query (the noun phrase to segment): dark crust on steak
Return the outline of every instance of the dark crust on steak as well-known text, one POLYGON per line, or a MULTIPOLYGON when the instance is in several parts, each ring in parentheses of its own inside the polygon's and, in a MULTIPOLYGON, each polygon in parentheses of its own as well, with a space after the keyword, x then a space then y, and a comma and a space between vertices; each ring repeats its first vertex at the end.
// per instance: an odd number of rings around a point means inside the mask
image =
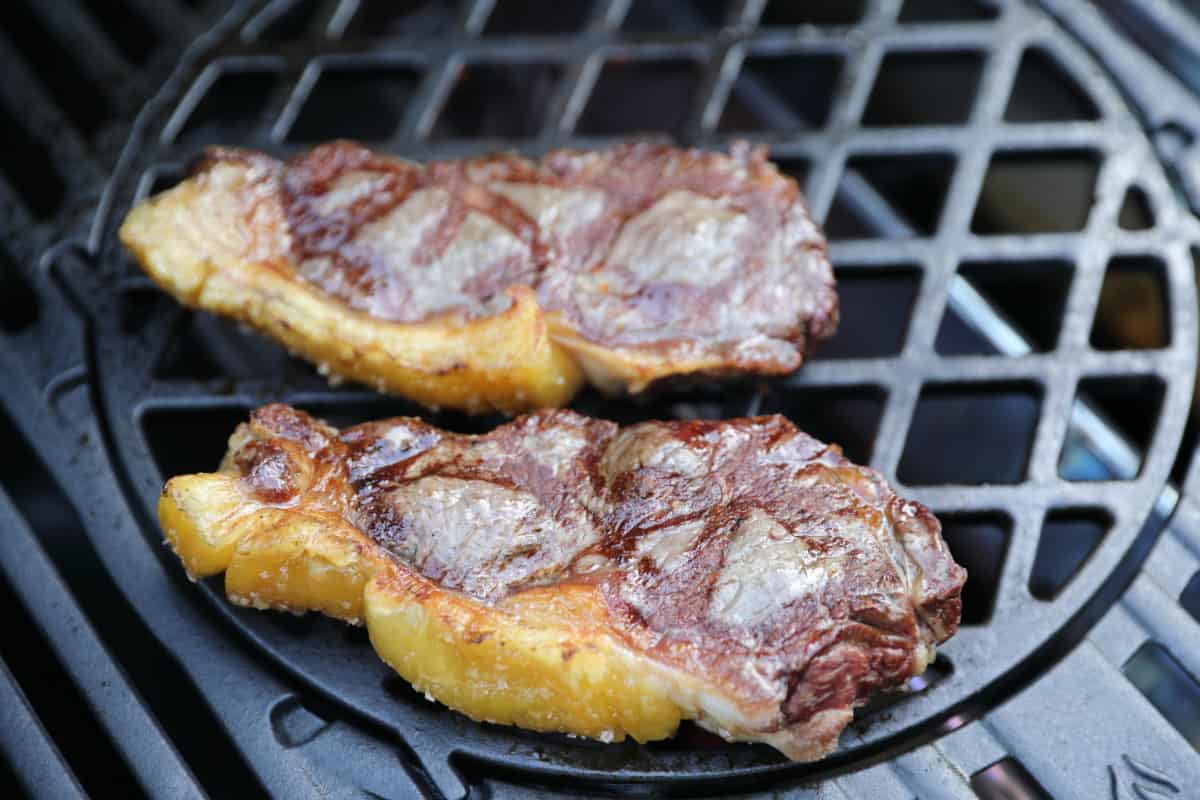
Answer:
POLYGON ((203 171, 224 160, 251 164, 283 208, 296 275, 352 307, 388 321, 415 322, 446 318, 464 321, 497 313, 508 305, 507 286, 531 285, 546 312, 559 313, 582 338, 602 346, 665 351, 686 355, 715 351, 731 362, 770 372, 791 372, 814 345, 832 335, 837 325, 837 298, 823 238, 808 214, 796 183, 767 161, 765 150, 735 143, 729 155, 640 143, 599 151, 553 151, 537 163, 510 153, 420 165, 379 154, 352 142, 340 141, 319 146, 285 164, 263 154, 228 148, 212 148, 197 169, 203 171))
POLYGON ((779 416, 722 421, 650 422, 624 428, 561 410, 525 416, 478 437, 449 433, 407 417, 334 430, 289 407, 276 405, 256 410, 249 427, 258 439, 242 446, 234 458, 245 486, 264 502, 283 505, 312 488, 289 453, 298 447, 329 476, 320 491, 337 511, 393 556, 442 586, 490 604, 530 587, 589 582, 600 590, 617 631, 637 652, 719 683, 747 702, 778 708, 780 727, 861 703, 875 689, 898 686, 923 667, 934 645, 955 633, 965 572, 950 556, 933 515, 923 505, 897 497, 877 472, 848 462, 837 448, 816 441, 779 416))

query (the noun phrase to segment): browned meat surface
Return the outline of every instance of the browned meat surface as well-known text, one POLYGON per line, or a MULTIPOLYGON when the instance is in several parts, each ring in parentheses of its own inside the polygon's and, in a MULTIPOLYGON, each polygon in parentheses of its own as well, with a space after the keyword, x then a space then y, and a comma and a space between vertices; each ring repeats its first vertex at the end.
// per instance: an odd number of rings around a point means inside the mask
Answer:
MULTIPOLYGON (((230 479, 237 478, 247 515, 269 506, 297 515, 332 515, 353 529, 381 565, 366 570, 412 618, 412 605, 428 608, 436 599, 486 619, 456 641, 433 622, 393 643, 372 618, 371 588, 365 612, 377 649, 411 681, 448 704, 479 718, 605 737, 629 733, 644 739, 667 735, 682 716, 733 739, 767 741, 793 758, 812 759, 831 751, 854 708, 876 690, 897 687, 927 666, 938 644, 957 630, 964 573, 946 550, 937 520, 920 504, 897 497, 876 472, 848 462, 836 447, 819 443, 779 416, 712 422, 650 422, 623 428, 563 410, 529 415, 481 436, 455 435, 406 417, 336 431, 286 406, 267 406, 231 439, 230 479), (551 689, 536 685, 522 695, 512 675, 537 675, 514 641, 475 663, 472 648, 502 630, 563 625, 561 671, 584 670, 586 685, 566 691, 559 706, 551 689), (588 715, 612 699, 595 689, 594 665, 573 658, 588 647, 622 678, 618 707, 628 716, 590 726, 588 715), (448 662, 418 663, 430 641, 455 641, 453 661, 473 664, 461 682, 445 676, 448 662), (669 697, 667 722, 644 708, 669 697), (520 619, 493 617, 524 608, 520 619)), ((330 608, 328 600, 262 600, 278 571, 255 561, 239 572, 264 576, 263 586, 233 593, 253 604, 330 608)), ((188 476, 169 483, 166 497, 185 505, 189 496, 188 476)), ((187 563, 195 563, 178 535, 172 537, 187 563)), ((163 515, 170 536, 174 517, 163 515)))
MULTIPOLYGON (((687 345, 689 349, 715 348, 733 360, 743 355, 779 370, 795 369, 806 347, 833 333, 836 303, 823 240, 801 202, 796 186, 766 161, 765 150, 738 146, 729 156, 639 143, 596 152, 554 151, 537 163, 509 154, 421 165, 382 156, 346 141, 315 148, 281 169, 286 223, 294 233, 293 250, 303 276, 353 306, 385 319, 414 323, 439 314, 483 317, 507 305, 505 287, 530 284, 545 310, 561 312, 586 340, 609 346, 687 345)), ((212 160, 239 156, 216 150, 212 160)))
POLYGON ((134 209, 122 230, 122 238, 156 281, 187 303, 237 317, 264 330, 332 372, 367 381, 435 405, 512 410, 564 404, 584 376, 601 387, 640 390, 661 377, 684 374, 786 373, 796 369, 813 346, 832 335, 837 323, 837 300, 823 237, 810 218, 796 184, 767 161, 764 149, 738 144, 727 154, 632 143, 602 151, 555 151, 536 162, 509 153, 419 165, 342 141, 320 146, 285 163, 259 152, 213 148, 190 180, 134 209), (516 342, 481 360, 482 341, 500 337, 516 342), (330 330, 340 330, 345 342, 329 342, 330 330))

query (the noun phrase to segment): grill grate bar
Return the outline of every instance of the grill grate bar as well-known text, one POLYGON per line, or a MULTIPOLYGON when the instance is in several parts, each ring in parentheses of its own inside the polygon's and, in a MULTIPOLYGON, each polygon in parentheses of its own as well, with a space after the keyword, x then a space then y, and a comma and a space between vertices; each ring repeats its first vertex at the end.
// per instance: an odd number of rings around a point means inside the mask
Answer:
MULTIPOLYGON (((620 27, 627 15, 632 5, 636 0, 610 0, 606 3, 598 3, 593 15, 591 26, 597 27, 608 30, 614 30, 620 27)), ((679 6, 670 10, 687 12, 686 8, 679 6)))
MULTIPOLYGON (((727 27, 710 41, 683 34, 634 39, 627 38, 619 31, 590 27, 582 33, 526 35, 490 35, 482 38, 467 31, 449 34, 432 41, 418 42, 407 36, 329 38, 320 42, 322 54, 399 53, 414 52, 434 58, 450 53, 472 58, 481 56, 506 57, 515 62, 549 57, 566 60, 601 52, 614 57, 693 57, 701 60, 732 45, 764 55, 825 54, 849 56, 858 51, 846 40, 846 30, 833 27, 777 28, 727 27)), ((858 33, 871 39, 863 47, 889 51, 954 52, 965 50, 986 51, 993 47, 997 23, 972 23, 963 25, 905 26, 892 29, 864 29, 858 33)), ((298 68, 312 58, 311 42, 271 42, 269 47, 250 32, 241 41, 228 43, 222 47, 222 55, 260 55, 266 50, 286 59, 298 68)), ((1029 39, 1030 43, 1042 44, 1040 39, 1029 39)))
MULTIPOLYGON (((151 547, 135 511, 118 500, 123 492, 112 465, 99 445, 103 438, 95 419, 85 414, 62 415, 34 388, 26 370, 6 369, 14 379, 4 384, 4 401, 13 407, 40 411, 13 417, 31 441, 45 443, 68 440, 78 447, 46 449, 47 465, 56 476, 87 476, 86 480, 62 481, 62 487, 81 518, 105 570, 139 612, 156 638, 169 649, 188 678, 208 702, 235 746, 234 757, 241 756, 245 763, 231 765, 231 772, 247 774, 261 782, 247 796, 314 797, 312 765, 305 752, 279 737, 271 709, 307 690, 284 683, 277 671, 269 670, 241 648, 230 646, 221 622, 200 610, 184 587, 189 586, 173 563, 169 572, 158 533, 151 547), (80 430, 91 432, 81 439, 80 430)), ((388 751, 387 769, 398 773, 412 768, 404 747, 388 751)), ((393 781, 401 796, 416 796, 420 793, 400 776, 393 781)), ((0 363, 15 361, 15 355, 0 337, 0 363)))
MULTIPOLYGON (((65 112, 34 73, 28 68, 12 45, 0 34, 0 59, 4 64, 3 80, 0 80, 0 102, 13 119, 18 124, 44 148, 54 163, 55 177, 65 185, 64 197, 77 199, 101 182, 103 176, 92 160, 88 158, 86 145, 69 121, 65 112), (61 165, 71 165, 72 169, 57 169, 61 165)), ((7 208, 28 207, 26 201, 7 208)), ((8 219, 0 217, 0 226, 9 223, 8 219)), ((34 176, 35 181, 50 179, 34 176)), ((12 165, 18 169, 27 165, 12 165)))
MULTIPOLYGON (((4 494, 0 490, 0 567, 47 638, 64 668, 90 703, 93 712, 143 787, 152 794, 168 794, 173 797, 203 798, 204 792, 120 668, 107 653, 106 648, 37 541, 4 494)), ((23 770, 27 762, 17 762, 23 770)))
MULTIPOLYGON (((940 239, 947 230, 950 236, 967 229, 990 153, 1000 148, 1043 147, 1048 133, 1058 146, 1096 145, 1078 134, 1086 128, 1075 123, 1056 131, 1029 131, 1028 126, 1004 126, 1000 131, 1021 134, 1006 141, 998 137, 989 142, 1001 117, 1026 43, 1016 39, 992 54, 979 92, 983 99, 975 110, 974 124, 957 129, 972 146, 963 153, 944 208, 945 217, 938 227, 940 239)), ((1027 339, 1004 320, 960 274, 950 280, 949 305, 1005 355, 1024 356, 1032 351, 1027 339)), ((1115 474, 1135 474, 1139 455, 1085 400, 1073 403, 1071 421, 1115 474)), ((1057 363, 1052 374, 1044 373, 1041 378, 1050 395, 1047 400, 1051 413, 1042 414, 1029 471, 1035 479, 1054 480, 1062 437, 1052 405, 1071 402, 1061 377, 1062 365, 1057 363)), ((848 169, 843 172, 843 191, 857 201, 858 210, 887 238, 903 238, 916 233, 857 173, 848 169)), ((908 341, 930 350, 938 314, 920 310, 945 306, 944 298, 935 292, 922 292, 914 311, 917 321, 908 341)), ((912 388, 893 397, 881 428, 880 439, 899 442, 905 420, 911 419, 912 388)), ((1079 358, 1069 362, 1083 370, 1106 371, 1092 361, 1094 354, 1087 351, 1086 340, 1094 313, 1068 313, 1068 330, 1083 333, 1072 338, 1085 341, 1083 347, 1067 348, 1060 344, 1058 353, 1080 349, 1079 358)), ((1086 277, 1075 284, 1075 296, 1096 301, 1103 269, 1082 272, 1086 277)), ((877 451, 875 465, 893 475, 899 448, 893 447, 877 451)), ((1138 365, 1112 366, 1114 372, 1147 368, 1144 353, 1125 354, 1138 365)), ((953 361, 954 373, 945 375, 944 380, 972 378, 960 359, 953 361)), ((982 362, 980 379, 995 375, 995 360, 982 362)), ((874 78, 861 82, 867 87, 852 94, 863 103, 874 78)), ((1106 162, 1107 176, 1112 177, 1118 170, 1114 159, 1106 162)), ((1092 208, 1092 219, 1101 218, 1106 210, 1102 204, 1092 208)), ((880 132, 881 143, 892 143, 892 131, 880 132)), ((1098 188, 1100 198, 1113 195, 1098 188)), ((1015 359, 1002 362, 1006 365, 1021 362, 1015 359)), ((1063 339, 1072 340, 1064 330, 1063 339)))
POLYGON ((22 783, 21 788, 32 798, 45 798, 49 800, 85 800, 86 794, 51 738, 36 716, 8 668, 0 660, 0 730, 21 734, 0 736, 0 751, 9 764, 18 766, 13 771, 22 783))
POLYGON ((905 490, 929 506, 945 512, 970 510, 1015 511, 1032 506, 1047 507, 1053 505, 1109 507, 1133 498, 1146 489, 1139 481, 1096 481, 1040 485, 1031 483, 1015 484, 985 484, 966 487, 953 485, 911 487, 900 484, 905 490))
POLYGON ((475 36, 481 34, 489 16, 494 8, 496 0, 465 0, 461 14, 461 30, 468 35, 475 36))
MULTIPOLYGON (((1093 314, 1075 314, 1075 319, 1085 319, 1084 343, 1073 347, 1060 345, 1054 356, 1035 355, 1027 339, 996 311, 986 299, 960 274, 951 279, 948 300, 950 307, 1009 358, 998 361, 993 357, 941 359, 928 360, 939 316, 918 314, 908 342, 925 350, 921 364, 929 365, 920 378, 927 380, 1039 379, 1048 395, 1045 402, 1048 413, 1042 414, 1043 426, 1062 417, 1054 412, 1054 405, 1071 402, 1070 386, 1062 381, 1061 353, 1066 350, 1076 356, 1071 360, 1081 373, 1141 372, 1169 379, 1173 361, 1165 354, 1123 351, 1111 362, 1105 357, 1114 354, 1092 352, 1086 341, 1093 314)), ((1070 420, 1115 474, 1135 474, 1140 455, 1084 400, 1073 404, 1070 420)), ((846 169, 843 179, 843 189, 858 209, 886 237, 905 237, 914 231, 858 173, 846 169)), ((809 365, 797 380, 850 385, 866 379, 879 368, 861 362, 827 361, 809 365)), ((1063 433, 1048 429, 1036 437, 1030 468, 1033 479, 1054 480, 1063 433)), ((894 474, 900 446, 878 449, 874 465, 888 474, 894 474)), ((911 417, 912 408, 906 401, 892 413, 899 421, 895 428, 911 417)), ((883 442, 903 440, 895 430, 879 437, 883 442)), ((938 293, 928 303, 940 309, 945 303, 938 293)), ((1100 270, 1090 292, 1094 298, 1099 292, 1100 270)), ((899 396, 916 400, 912 388, 899 396)))

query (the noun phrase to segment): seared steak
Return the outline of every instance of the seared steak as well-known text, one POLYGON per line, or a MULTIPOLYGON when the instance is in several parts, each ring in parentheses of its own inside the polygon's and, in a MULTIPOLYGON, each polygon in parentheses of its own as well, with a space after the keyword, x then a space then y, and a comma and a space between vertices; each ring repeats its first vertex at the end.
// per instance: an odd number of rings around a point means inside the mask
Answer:
POLYGON ((511 154, 421 165, 379 154, 348 141, 322 145, 286 164, 260 153, 225 148, 211 149, 190 180, 134 209, 122 229, 122 238, 154 279, 184 302, 248 321, 335 373, 356 378, 432 404, 511 410, 564 403, 585 376, 602 387, 640 390, 657 379, 676 374, 787 373, 797 368, 810 348, 833 333, 837 319, 836 296, 823 238, 808 214, 795 182, 779 173, 760 149, 736 144, 728 155, 634 143, 599 152, 553 151, 537 163, 511 154), (514 341, 479 355, 481 341, 514 341))
POLYGON ((846 461, 836 446, 819 443, 779 416, 712 422, 651 422, 625 427, 560 410, 525 416, 478 437, 449 433, 407 417, 336 430, 286 406, 261 408, 234 434, 221 473, 173 478, 165 489, 159 515, 167 535, 194 577, 225 571, 230 598, 252 606, 320 610, 354 622, 364 617, 379 654, 419 689, 474 718, 603 738, 661 739, 687 717, 731 740, 767 741, 793 759, 812 760, 831 752, 854 707, 875 690, 898 687, 932 661, 935 645, 955 633, 965 573, 947 552, 937 520, 920 504, 897 497, 876 472, 846 461))

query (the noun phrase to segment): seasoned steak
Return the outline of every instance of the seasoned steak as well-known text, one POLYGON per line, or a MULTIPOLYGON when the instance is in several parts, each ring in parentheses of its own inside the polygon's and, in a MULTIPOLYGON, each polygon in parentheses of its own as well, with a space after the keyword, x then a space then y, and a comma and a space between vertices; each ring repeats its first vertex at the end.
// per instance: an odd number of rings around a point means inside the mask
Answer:
POLYGON ((194 576, 226 571, 227 591, 235 601, 261 607, 318 609, 345 619, 364 619, 382 657, 421 690, 474 718, 603 738, 661 739, 687 717, 731 740, 766 741, 794 759, 812 760, 831 752, 852 711, 875 690, 898 687, 932 661, 935 646, 957 630, 964 573, 948 553, 937 521, 922 505, 897 497, 875 471, 849 463, 836 447, 819 443, 779 416, 712 422, 652 422, 625 427, 559 410, 525 416, 482 436, 455 435, 407 417, 336 430, 286 406, 266 406, 235 432, 221 473, 174 478, 166 486, 159 514, 168 537, 194 576))
MULTIPOLYGON (((436 315, 487 316, 506 304, 505 287, 532 285, 544 310, 562 313, 585 339, 601 345, 643 346, 687 341, 691 347, 728 348, 732 356, 746 339, 776 339, 774 358, 783 369, 795 369, 807 344, 831 333, 834 301, 823 239, 800 202, 796 186, 766 161, 765 150, 739 146, 730 156, 635 143, 600 152, 554 151, 538 164, 512 154, 420 165, 382 156, 346 141, 314 148, 282 169, 281 192, 288 227, 295 233, 291 249, 302 276, 353 306, 383 319, 417 323, 436 315)), ((209 159, 239 158, 240 153, 216 150, 209 159)))
POLYGON ((676 374, 787 373, 797 368, 810 348, 833 333, 837 320, 836 294, 823 238, 808 214, 796 184, 767 161, 765 150, 738 144, 727 155, 646 144, 629 144, 602 151, 555 151, 536 162, 509 153, 419 165, 343 141, 322 145, 285 164, 259 152, 213 148, 188 181, 132 211, 121 236, 156 281, 188 303, 244 319, 337 373, 366 380, 434 404, 464 405, 464 401, 361 357, 366 348, 381 349, 385 360, 422 366, 423 383, 436 385, 443 374, 507 369, 545 361, 536 375, 500 389, 480 375, 477 406, 512 409, 565 402, 583 374, 602 387, 639 390, 657 379, 676 374), (513 365, 471 361, 470 346, 412 347, 412 339, 436 330, 449 340, 477 328, 479 338, 508 336, 478 325, 513 312, 514 307, 536 311, 521 322, 533 340, 522 353, 505 353, 513 365), (349 317, 375 324, 344 354, 325 339, 334 331, 353 337, 338 320, 349 317), (332 319, 321 331, 313 331, 300 311, 332 319), (215 274, 221 291, 204 291, 215 274))

